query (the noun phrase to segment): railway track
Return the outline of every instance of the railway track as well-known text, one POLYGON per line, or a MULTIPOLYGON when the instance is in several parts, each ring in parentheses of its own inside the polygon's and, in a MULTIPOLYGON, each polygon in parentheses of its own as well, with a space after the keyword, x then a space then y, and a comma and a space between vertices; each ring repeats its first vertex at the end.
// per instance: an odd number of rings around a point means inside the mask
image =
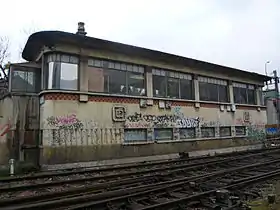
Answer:
MULTIPOLYGON (((268 164, 280 164, 280 152, 278 148, 257 153, 248 154, 244 153, 232 157, 209 160, 208 161, 174 165, 163 167, 159 167, 155 169, 139 170, 132 172, 125 173, 105 176, 100 177, 96 176, 91 181, 95 180, 97 182, 85 183, 78 187, 74 185, 70 186, 68 190, 64 190, 60 192, 51 192, 38 195, 33 195, 20 198, 20 197, 5 199, 0 200, 0 209, 54 209, 60 206, 66 207, 73 204, 82 203, 88 200, 99 202, 104 201, 102 205, 108 206, 109 205, 106 199, 119 197, 121 195, 125 199, 129 199, 125 196, 143 192, 147 190, 154 190, 158 188, 164 189, 173 185, 179 186, 197 179, 208 179, 212 177, 218 177, 228 173, 232 173, 236 170, 255 169, 257 167, 264 167, 268 164)), ((10 188, 10 192, 14 194, 18 187, 10 188)), ((9 193, 9 189, 5 188, 5 194, 9 193)), ((42 188, 37 187, 36 190, 41 190, 42 188)), ((100 209, 111 209, 103 207, 100 209)), ((69 183, 74 183, 71 179, 69 183)), ((78 209, 84 207, 77 206, 78 209)), ((97 209, 100 207, 95 207, 92 209, 97 209)), ((0 192, 4 192, 0 188, 0 192)), ((79 182, 82 182, 80 178, 79 182)))
MULTIPOLYGON (((196 209, 199 207, 203 209, 219 209, 227 207, 229 209, 234 209, 234 207, 240 207, 241 203, 237 202, 235 203, 225 202, 217 203, 217 191, 232 190, 238 190, 240 193, 240 189, 248 187, 251 184, 276 177, 280 180, 280 166, 279 162, 273 166, 269 166, 266 164, 236 168, 222 174, 212 174, 208 176, 193 178, 187 181, 178 183, 172 183, 152 189, 144 190, 137 193, 127 193, 121 196, 96 200, 92 197, 86 201, 85 200, 80 204, 70 204, 70 207, 60 208, 61 209, 75 210, 82 209, 95 209, 102 210, 125 209, 149 210, 152 209, 157 210, 196 209), (92 199, 94 201, 88 201, 92 199)), ((82 197, 78 199, 82 200, 82 197)))
POLYGON ((10 195, 16 196, 18 191, 21 195, 23 195, 22 191, 27 190, 31 193, 31 190, 39 189, 49 191, 58 191, 63 190, 60 186, 64 186, 63 189, 67 188, 83 186, 95 182, 100 184, 118 178, 133 178, 148 174, 153 175, 161 172, 183 168, 192 168, 201 167, 202 164, 215 164, 221 161, 228 161, 237 160, 240 158, 247 158, 254 157, 265 154, 277 154, 280 150, 280 149, 274 149, 270 150, 265 150, 261 152, 259 150, 255 151, 243 152, 232 154, 227 157, 224 155, 220 155, 212 157, 202 157, 189 160, 190 159, 175 159, 175 160, 145 163, 135 166, 135 165, 111 167, 77 171, 67 171, 51 173, 45 173, 37 174, 32 176, 14 177, 7 178, 0 181, 0 195, 5 192, 4 198, 12 196, 10 195))

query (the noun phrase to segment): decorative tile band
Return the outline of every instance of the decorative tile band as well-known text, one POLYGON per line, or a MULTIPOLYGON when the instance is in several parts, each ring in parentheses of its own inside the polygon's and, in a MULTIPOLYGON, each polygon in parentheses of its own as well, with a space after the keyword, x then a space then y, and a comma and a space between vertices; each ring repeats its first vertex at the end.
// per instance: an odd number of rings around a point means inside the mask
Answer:
MULTIPOLYGON (((101 102, 116 103, 135 104, 139 104, 141 99, 137 98, 122 97, 118 96, 119 97, 113 96, 105 96, 89 95, 88 97, 88 101, 95 102, 101 102)), ((45 100, 60 100, 79 101, 79 94, 59 93, 45 93, 44 96, 45 100)), ((170 101, 170 105, 173 106, 187 106, 194 107, 195 102, 185 101, 170 101)), ((210 108, 219 108, 220 104, 210 103, 206 103, 204 102, 199 104, 201 107, 210 108)), ((255 106, 237 105, 236 107, 237 109, 248 110, 255 110, 258 108, 255 106)), ((159 99, 154 99, 153 102, 154 105, 158 105, 161 100, 159 99)), ((265 110, 266 108, 261 106, 261 110, 265 110)))

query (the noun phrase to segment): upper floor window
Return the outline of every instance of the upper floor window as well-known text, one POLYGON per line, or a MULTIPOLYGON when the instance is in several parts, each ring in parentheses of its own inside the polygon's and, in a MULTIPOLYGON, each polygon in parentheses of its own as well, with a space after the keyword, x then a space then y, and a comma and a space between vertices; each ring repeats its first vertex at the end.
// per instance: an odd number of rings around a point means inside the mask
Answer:
POLYGON ((198 78, 199 82, 199 92, 200 100, 205 101, 225 102, 227 102, 229 101, 228 96, 228 90, 227 81, 218 79, 204 77, 200 77, 198 78))
POLYGON ((11 91, 14 92, 24 92, 35 93, 40 91, 40 84, 41 86, 40 80, 41 82, 40 73, 40 69, 32 68, 26 68, 18 67, 20 68, 14 67, 11 72, 11 91))
POLYGON ((234 102, 238 104, 256 104, 256 98, 254 85, 250 85, 239 83, 234 82, 233 85, 234 102))
POLYGON ((73 90, 77 90, 78 88, 78 65, 79 61, 78 57, 74 56, 59 54, 52 54, 47 56, 47 65, 48 71, 46 72, 47 76, 47 89, 58 89, 73 90))
POLYGON ((94 59, 88 59, 88 90, 94 92, 100 92, 116 94, 122 94, 129 95, 142 96, 146 94, 145 87, 145 82, 144 67, 139 65, 135 65, 117 62, 113 62, 109 61, 94 59))
POLYGON ((159 69, 154 69, 152 70, 153 78, 153 96, 158 97, 176 98, 193 100, 193 89, 192 76, 188 74, 185 74, 176 72, 166 71, 159 69))

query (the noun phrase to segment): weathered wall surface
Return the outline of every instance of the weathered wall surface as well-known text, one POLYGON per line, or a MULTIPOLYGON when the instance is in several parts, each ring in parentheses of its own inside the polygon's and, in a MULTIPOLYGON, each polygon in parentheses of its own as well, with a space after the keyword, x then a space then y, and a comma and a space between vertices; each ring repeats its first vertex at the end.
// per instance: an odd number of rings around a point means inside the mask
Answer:
POLYGON ((153 100, 153 104, 144 108, 140 108, 140 99, 135 99, 91 96, 88 103, 82 103, 77 100, 67 100, 67 95, 60 94, 59 100, 55 100, 58 96, 54 94, 46 94, 44 97, 44 102, 41 106, 41 129, 43 129, 43 157, 42 161, 46 163, 52 163, 93 160, 126 157, 165 154, 186 151, 205 149, 219 148, 252 144, 256 143, 264 137, 264 129, 266 122, 266 110, 259 110, 255 107, 237 107, 235 112, 227 111, 227 108, 223 109, 218 105, 201 104, 201 108, 195 108, 194 103, 184 102, 171 102, 169 108, 159 108, 161 101, 153 100), (147 141, 137 141, 125 142, 124 133, 125 128, 146 128, 148 133, 147 141), (168 128, 172 128, 174 137, 169 141, 155 141, 155 134, 153 129, 161 127, 168 128), (194 138, 182 139, 176 133, 183 128, 195 128, 196 134, 194 138), (200 131, 204 127, 215 127, 215 136, 210 138, 202 138, 200 131), (219 128, 224 126, 231 127, 231 135, 228 137, 220 137, 219 128), (246 126, 246 135, 242 136, 236 136, 234 126, 246 126))
MULTIPOLYGON (((35 145, 35 142, 40 140, 37 136, 31 135, 35 132, 33 131, 38 132, 39 126, 39 110, 38 97, 28 96, 13 96, 4 98, 0 102, 0 109, 1 113, 0 122, 0 164, 8 164, 8 160, 13 157, 17 160, 26 161, 29 155, 27 151, 22 148, 31 141, 30 145, 35 145)), ((30 157, 30 161, 35 161, 34 157, 30 157)))
POLYGON ((9 144, 10 144, 7 133, 11 128, 12 121, 13 105, 12 101, 10 97, 4 97, 0 102, 0 114, 1 112, 0 119, 0 165, 4 164, 3 165, 8 163, 9 157, 9 144))

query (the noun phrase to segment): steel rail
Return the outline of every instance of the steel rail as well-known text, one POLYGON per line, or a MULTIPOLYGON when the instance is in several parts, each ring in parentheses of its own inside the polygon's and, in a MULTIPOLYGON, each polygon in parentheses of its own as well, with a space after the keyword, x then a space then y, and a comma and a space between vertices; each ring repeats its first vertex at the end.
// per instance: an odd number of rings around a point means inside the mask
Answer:
POLYGON ((137 168, 168 164, 184 162, 199 161, 199 160, 212 159, 226 157, 232 157, 244 154, 251 154, 253 155, 267 151, 269 153, 273 153, 280 149, 280 147, 274 147, 272 148, 266 148, 250 150, 241 151, 229 153, 225 153, 217 154, 214 156, 206 156, 194 157, 183 159, 178 158, 174 159, 155 161, 144 162, 129 164, 114 165, 103 167, 96 167, 88 169, 89 168, 85 168, 85 170, 81 170, 73 169, 73 171, 69 169, 65 171, 53 172, 54 171, 48 172, 42 172, 30 175, 18 176, 0 178, 0 183, 11 182, 26 180, 31 180, 35 179, 46 178, 56 176, 67 176, 76 174, 95 173, 110 171, 117 170, 131 169, 137 167, 137 168))
POLYGON ((62 199, 58 198, 55 200, 37 203, 28 204, 19 206, 14 206, 10 208, 9 207, 4 209, 24 210, 22 209, 36 209, 41 208, 48 209, 60 206, 65 206, 74 205, 80 203, 87 202, 80 205, 79 208, 82 206, 87 207, 94 205, 103 204, 111 201, 123 199, 127 199, 134 196, 139 195, 165 190, 167 188, 173 187, 180 186, 187 183, 191 181, 196 181, 204 179, 209 179, 209 178, 218 176, 232 172, 248 169, 256 167, 280 162, 280 159, 272 161, 268 161, 261 163, 257 163, 244 166, 227 169, 209 174, 207 175, 203 175, 191 177, 183 178, 175 180, 162 182, 161 183, 151 184, 143 186, 134 187, 127 189, 116 190, 90 195, 85 195, 69 198, 62 199), (94 201, 89 203, 88 200, 94 201))

